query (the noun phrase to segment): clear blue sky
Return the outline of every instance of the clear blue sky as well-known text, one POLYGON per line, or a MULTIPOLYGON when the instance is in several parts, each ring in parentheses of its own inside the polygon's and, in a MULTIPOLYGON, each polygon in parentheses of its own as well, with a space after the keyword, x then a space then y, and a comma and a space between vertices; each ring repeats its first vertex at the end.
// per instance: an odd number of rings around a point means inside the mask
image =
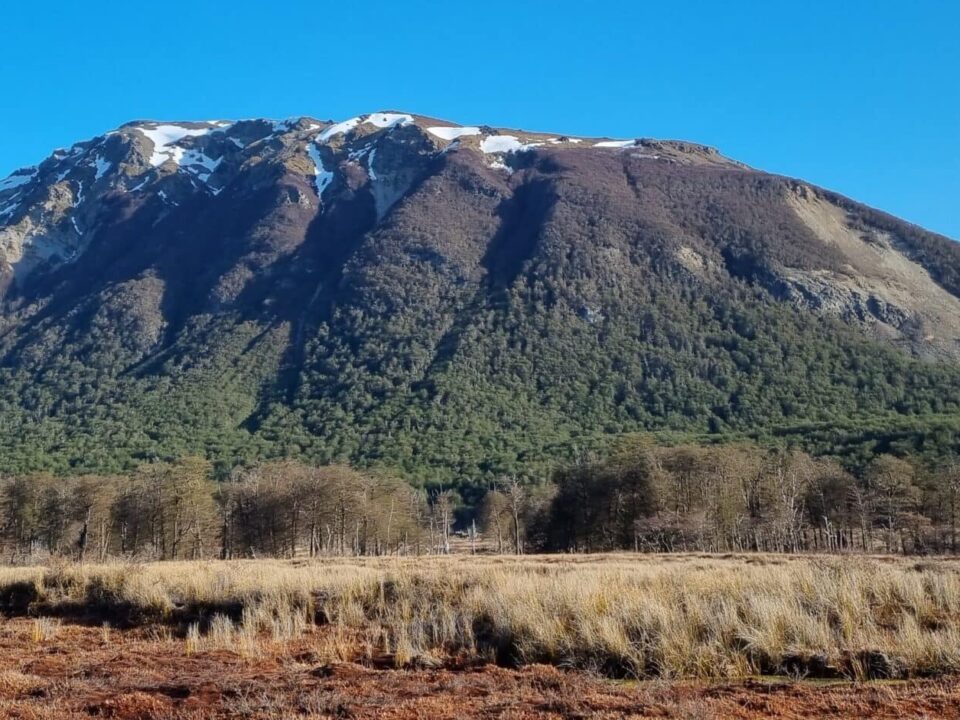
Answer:
POLYGON ((339 119, 391 107, 471 123, 589 135, 675 137, 707 143, 753 166, 810 180, 960 240, 960 2, 924 0, 603 2, 363 0, 205 1, 204 0, 3 2, 0 18, 4 39, 0 62, 0 174, 43 159, 53 148, 91 137, 131 119, 198 119, 304 115, 339 119))

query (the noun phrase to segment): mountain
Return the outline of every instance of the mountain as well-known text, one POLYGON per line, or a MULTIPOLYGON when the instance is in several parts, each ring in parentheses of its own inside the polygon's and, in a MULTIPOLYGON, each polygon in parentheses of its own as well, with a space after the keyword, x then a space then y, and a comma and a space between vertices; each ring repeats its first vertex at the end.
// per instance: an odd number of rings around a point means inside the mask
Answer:
POLYGON ((387 465, 421 481, 467 482, 508 473, 535 473, 626 432, 657 429, 722 437, 746 434, 814 438, 823 452, 835 452, 845 433, 880 432, 888 443, 910 437, 922 444, 935 429, 943 447, 956 447, 960 390, 960 245, 805 182, 759 172, 701 145, 676 141, 592 139, 451 123, 399 112, 379 112, 339 122, 302 118, 283 121, 134 122, 55 154, 0 181, 0 470, 116 471, 153 457, 203 452, 224 466, 276 454, 387 465))

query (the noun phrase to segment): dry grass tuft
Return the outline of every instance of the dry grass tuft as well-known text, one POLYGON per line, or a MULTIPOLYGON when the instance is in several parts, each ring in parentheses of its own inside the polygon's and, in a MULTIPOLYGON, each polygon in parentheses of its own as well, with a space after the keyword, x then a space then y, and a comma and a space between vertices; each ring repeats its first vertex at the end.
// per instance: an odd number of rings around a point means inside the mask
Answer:
POLYGON ((61 625, 61 621, 45 617, 41 617, 34 620, 31 630, 31 639, 36 644, 41 644, 57 638, 61 625))

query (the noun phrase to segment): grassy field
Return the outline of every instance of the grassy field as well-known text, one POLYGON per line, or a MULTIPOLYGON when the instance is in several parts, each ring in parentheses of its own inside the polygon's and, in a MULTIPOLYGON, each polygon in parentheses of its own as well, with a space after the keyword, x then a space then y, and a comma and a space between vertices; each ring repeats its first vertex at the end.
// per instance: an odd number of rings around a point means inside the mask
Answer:
POLYGON ((105 624, 116 629, 149 628, 181 646, 185 656, 218 649, 254 659, 268 646, 293 640, 309 646, 318 663, 353 662, 376 667, 435 668, 489 663, 509 668, 545 663, 613 678, 740 679, 761 676, 864 679, 945 676, 960 671, 960 561, 810 556, 609 555, 593 556, 363 558, 310 561, 249 561, 11 567, 0 569, 0 602, 6 615, 29 617, 35 642, 54 637, 63 623, 105 624))

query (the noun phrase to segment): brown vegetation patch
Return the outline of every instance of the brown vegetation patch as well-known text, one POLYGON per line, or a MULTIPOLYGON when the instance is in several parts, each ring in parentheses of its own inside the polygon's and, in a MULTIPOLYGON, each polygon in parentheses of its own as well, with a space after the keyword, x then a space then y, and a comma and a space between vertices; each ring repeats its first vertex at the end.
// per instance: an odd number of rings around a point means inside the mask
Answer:
POLYGON ((751 680, 736 683, 648 682, 613 683, 587 674, 540 665, 511 670, 485 665, 447 669, 377 669, 350 662, 318 662, 315 648, 333 628, 327 628, 290 642, 264 644, 256 657, 245 657, 233 651, 213 650, 186 656, 182 639, 134 629, 112 632, 107 639, 99 628, 66 624, 55 641, 39 644, 31 642, 31 620, 13 619, 0 624, 0 717, 42 720, 97 717, 124 720, 251 718, 463 718, 480 717, 547 718, 896 718, 921 717, 960 718, 960 683, 953 679, 857 684, 846 682, 825 685, 751 680))

